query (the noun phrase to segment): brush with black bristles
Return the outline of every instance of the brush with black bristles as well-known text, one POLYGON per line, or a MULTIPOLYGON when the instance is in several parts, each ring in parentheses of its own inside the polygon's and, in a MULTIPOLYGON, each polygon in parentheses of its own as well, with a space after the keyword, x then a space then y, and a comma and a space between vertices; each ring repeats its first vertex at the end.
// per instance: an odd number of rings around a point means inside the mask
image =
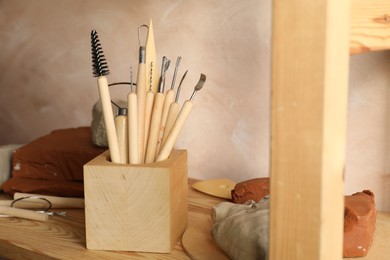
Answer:
POLYGON ((109 74, 108 66, 104 57, 103 51, 96 31, 92 29, 91 34, 92 58, 93 76, 97 78, 99 93, 102 106, 105 125, 110 153, 111 161, 115 163, 126 163, 121 161, 120 153, 117 134, 116 135, 115 123, 111 103, 110 93, 109 91, 107 79, 105 76, 109 74))

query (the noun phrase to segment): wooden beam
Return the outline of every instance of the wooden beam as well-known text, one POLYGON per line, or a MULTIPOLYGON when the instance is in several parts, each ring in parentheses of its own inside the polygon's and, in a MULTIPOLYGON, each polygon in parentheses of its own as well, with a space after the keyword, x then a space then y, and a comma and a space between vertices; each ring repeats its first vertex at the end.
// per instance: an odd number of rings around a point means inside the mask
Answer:
POLYGON ((275 0, 273 4, 272 93, 271 132, 271 199, 270 222, 270 260, 289 259, 342 259, 342 254, 344 201, 343 196, 343 175, 345 146, 349 55, 348 41, 349 33, 349 1, 329 0, 308 1, 304 0, 275 0))
POLYGON ((351 0, 351 15, 350 38, 350 53, 353 54, 362 53, 370 51, 374 51, 390 49, 390 1, 386 0, 351 0))

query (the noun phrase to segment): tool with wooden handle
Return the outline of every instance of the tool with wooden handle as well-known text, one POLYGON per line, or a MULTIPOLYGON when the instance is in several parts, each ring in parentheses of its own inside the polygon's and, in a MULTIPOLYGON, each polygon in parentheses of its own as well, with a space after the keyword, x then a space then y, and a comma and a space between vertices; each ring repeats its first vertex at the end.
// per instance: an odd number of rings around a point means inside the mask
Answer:
POLYGON ((113 102, 112 103, 114 104, 118 107, 117 114, 114 120, 115 122, 115 126, 118 139, 118 142, 121 160, 124 163, 128 163, 128 112, 127 108, 122 108, 117 105, 113 102))
POLYGON ((156 162, 162 161, 168 158, 180 133, 180 132, 190 113, 193 106, 193 100, 196 94, 203 86, 206 80, 206 76, 203 74, 201 74, 200 78, 197 84, 194 89, 194 91, 191 96, 189 100, 185 101, 173 126, 171 131, 168 136, 166 141, 160 152, 160 153, 157 157, 156 162))
POLYGON ((48 215, 44 213, 40 213, 30 210, 16 208, 3 206, 0 206, 0 213, 1 215, 5 215, 22 218, 31 220, 42 221, 47 221, 48 219, 48 215))
POLYGON ((139 148, 138 125, 138 115, 137 94, 133 91, 132 86, 133 86, 132 82, 132 70, 131 68, 130 73, 131 91, 128 95, 128 108, 129 112, 128 117, 128 130, 129 152, 129 163, 132 164, 139 164, 139 148))
POLYGON ((164 131, 162 140, 161 144, 161 148, 164 145, 169 134, 175 121, 180 110, 180 106, 178 102, 179 97, 181 89, 182 83, 187 74, 188 70, 187 70, 182 77, 181 81, 180 82, 176 93, 175 102, 171 103, 169 109, 167 118, 164 131))
POLYGON ((143 161, 144 163, 145 161, 145 159, 148 142, 149 139, 150 125, 153 111, 154 101, 155 96, 153 91, 151 90, 146 94, 145 111, 145 127, 144 144, 143 157, 142 155, 143 161))
POLYGON ((157 79, 159 78, 158 72, 158 68, 156 50, 154 35, 153 28, 152 19, 150 19, 146 44, 146 74, 147 86, 151 85, 152 87, 152 91, 157 94, 158 89, 158 85, 159 83, 157 79))
POLYGON ((145 162, 148 163, 154 162, 157 155, 157 148, 158 138, 162 112, 165 96, 164 94, 165 74, 170 65, 170 61, 164 56, 163 58, 161 76, 160 76, 158 92, 155 96, 152 115, 150 126, 146 155, 145 162))
POLYGON ((163 105, 164 101, 164 94, 160 92, 159 92, 155 95, 153 108, 149 134, 145 160, 145 163, 150 163, 154 162, 156 157, 157 143, 158 136, 162 110, 163 105))
POLYGON ((137 86, 136 91, 137 95, 138 127, 138 133, 139 141, 138 139, 139 149, 139 163, 143 163, 144 159, 145 139, 145 112, 146 94, 147 90, 146 69, 146 47, 141 45, 140 38, 140 30, 142 27, 149 28, 145 25, 141 25, 138 29, 139 53, 139 59, 137 79, 137 86))
POLYGON ((36 194, 15 192, 13 199, 16 200, 22 198, 27 198, 22 201, 18 202, 18 206, 28 208, 30 207, 25 206, 20 204, 23 203, 28 203, 37 205, 37 204, 41 206, 35 208, 42 208, 48 205, 44 201, 40 201, 36 199, 27 197, 36 197, 43 198, 51 202, 51 208, 84 208, 84 199, 82 198, 65 197, 53 196, 36 194))
POLYGON ((92 29, 91 36, 92 56, 93 76, 99 78, 97 79, 100 98, 102 106, 103 114, 107 136, 109 149, 110 153, 111 161, 115 163, 122 163, 120 156, 120 154, 117 135, 116 134, 114 118, 112 109, 111 104, 111 100, 108 85, 107 79, 105 76, 109 74, 109 70, 103 54, 102 48, 96 31, 92 29))
POLYGON ((160 150, 167 119, 170 106, 174 101, 175 96, 174 87, 174 83, 176 78, 177 72, 179 66, 181 61, 181 57, 177 57, 176 63, 173 77, 171 87, 166 93, 162 112, 160 125, 159 130, 156 153, 158 154, 160 150))

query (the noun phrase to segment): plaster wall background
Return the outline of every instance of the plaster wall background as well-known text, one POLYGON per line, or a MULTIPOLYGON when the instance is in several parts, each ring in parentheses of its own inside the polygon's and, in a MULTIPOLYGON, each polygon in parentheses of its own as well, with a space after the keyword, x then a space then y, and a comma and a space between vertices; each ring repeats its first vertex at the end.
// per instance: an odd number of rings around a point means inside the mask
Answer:
MULTIPOLYGON (((176 146, 189 150, 189 177, 202 179, 219 178, 229 178, 237 182, 252 178, 269 176, 269 137, 271 22, 271 0, 210 0, 206 1, 188 0, 117 0, 113 1, 91 0, 76 1, 54 0, 0 0, 0 89, 0 144, 27 143, 55 129, 90 125, 92 105, 98 100, 96 79, 92 77, 90 46, 90 30, 97 29, 110 70, 109 82, 129 80, 129 67, 137 68, 138 59, 137 27, 152 18, 159 63, 164 55, 174 62, 177 56, 183 56, 178 78, 189 68, 189 72, 184 83, 180 102, 188 98, 201 73, 207 74, 207 82, 195 100, 195 106, 176 146)), ((389 161, 390 137, 389 113, 390 96, 389 87, 390 51, 351 56, 347 155, 345 179, 345 193, 349 194, 369 188, 376 194, 378 209, 390 211, 390 166, 389 161)), ((112 91, 112 97, 125 99, 128 89, 120 87, 112 91)), ((170 83, 173 71, 171 67, 166 80, 170 83)))

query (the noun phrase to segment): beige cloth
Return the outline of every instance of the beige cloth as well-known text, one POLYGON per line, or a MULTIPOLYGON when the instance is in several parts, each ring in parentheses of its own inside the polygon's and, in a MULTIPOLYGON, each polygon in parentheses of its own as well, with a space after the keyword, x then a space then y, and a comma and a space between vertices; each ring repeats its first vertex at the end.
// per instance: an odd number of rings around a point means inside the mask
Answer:
POLYGON ((244 204, 236 204, 228 202, 223 202, 213 207, 212 212, 212 218, 214 222, 212 233, 214 239, 220 248, 233 260, 248 260, 255 259, 264 260, 268 259, 268 241, 269 219, 269 195, 259 202, 249 201, 244 204))
POLYGON ((11 144, 9 145, 4 145, 0 146, 0 185, 1 185, 10 178, 11 174, 12 158, 14 151, 18 148, 22 146, 23 145, 17 144, 11 144))

